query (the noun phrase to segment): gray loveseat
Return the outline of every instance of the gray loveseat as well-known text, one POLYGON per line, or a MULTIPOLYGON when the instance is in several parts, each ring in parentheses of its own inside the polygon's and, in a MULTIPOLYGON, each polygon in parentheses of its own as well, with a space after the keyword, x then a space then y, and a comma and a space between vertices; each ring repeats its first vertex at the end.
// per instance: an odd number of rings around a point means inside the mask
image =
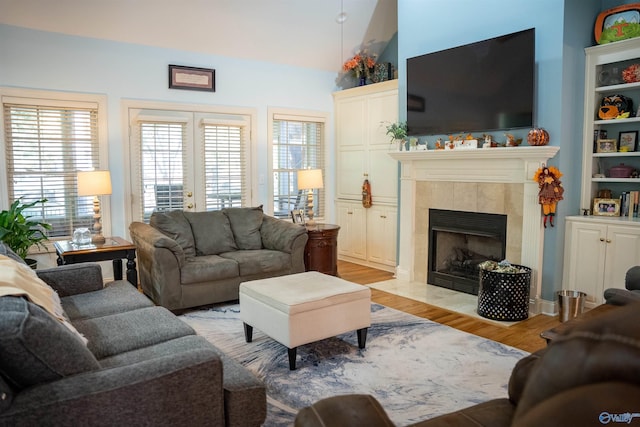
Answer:
POLYGON ((145 294, 157 304, 172 310, 178 310, 208 304, 239 299, 239 283, 245 281, 304 272, 304 250, 308 237, 305 227, 272 217, 264 214, 261 207, 251 208, 229 208, 218 211, 196 212, 170 211, 153 213, 148 224, 134 221, 129 228, 131 236, 136 246, 140 285, 145 294))
MULTIPOLYGON (((165 426, 185 425, 236 426, 260 426, 266 417, 266 394, 263 384, 240 365, 230 359, 165 308, 156 306, 126 281, 112 282, 103 287, 102 273, 99 264, 88 263, 69 265, 38 271, 38 276, 58 292, 63 309, 71 324, 88 340, 87 344, 48 311, 20 296, 5 295, 0 298, 0 426, 19 426, 50 425, 61 426, 142 425, 165 426)), ((1 257, 5 271, 8 259, 1 257)))

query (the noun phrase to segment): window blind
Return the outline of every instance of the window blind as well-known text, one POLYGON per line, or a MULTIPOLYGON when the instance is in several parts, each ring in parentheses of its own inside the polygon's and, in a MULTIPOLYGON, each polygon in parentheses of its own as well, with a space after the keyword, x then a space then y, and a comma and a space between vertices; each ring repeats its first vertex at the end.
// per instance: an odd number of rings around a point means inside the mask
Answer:
MULTIPOLYGON (((324 140, 325 122, 319 118, 274 114, 272 152, 273 163, 272 167, 273 179, 274 216, 282 218, 290 216, 290 210, 305 209, 308 190, 298 190, 297 179, 297 171, 301 169, 322 169, 324 174, 324 140)), ((314 217, 323 217, 325 202, 324 189, 314 189, 314 217)))
POLYGON ((31 99, 29 103, 3 102, 3 110, 9 203, 21 197, 24 203, 47 198, 47 203, 37 205, 26 213, 38 220, 50 223, 53 229, 48 233, 49 237, 71 236, 76 227, 91 227, 93 223, 93 208, 92 197, 77 197, 77 171, 99 169, 98 110, 97 104, 91 103, 53 102, 49 100, 40 104, 31 99))
POLYGON ((228 124, 217 124, 203 120, 201 124, 203 145, 204 171, 206 199, 206 210, 216 210, 228 207, 239 207, 246 206, 248 197, 246 178, 246 161, 247 151, 246 128, 240 125, 228 124))
POLYGON ((154 210, 182 210, 184 206, 183 192, 186 160, 185 153, 186 123, 177 121, 173 122, 147 122, 141 121, 139 125, 138 143, 140 148, 140 162, 137 166, 140 170, 139 190, 138 194, 142 195, 140 204, 141 216, 147 223, 154 210))

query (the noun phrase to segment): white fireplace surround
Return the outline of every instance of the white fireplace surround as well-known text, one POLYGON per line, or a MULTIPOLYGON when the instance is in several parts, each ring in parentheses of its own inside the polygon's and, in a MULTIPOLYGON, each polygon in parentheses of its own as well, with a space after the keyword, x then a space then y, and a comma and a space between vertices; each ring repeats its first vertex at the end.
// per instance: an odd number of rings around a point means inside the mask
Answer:
POLYGON ((417 182, 468 183, 486 183, 521 184, 523 193, 521 239, 516 239, 519 243, 520 263, 532 268, 530 303, 530 311, 535 314, 540 313, 541 291, 541 275, 543 258, 544 232, 541 210, 538 200, 538 184, 532 179, 536 171, 558 153, 559 147, 552 146, 532 147, 534 146, 464 150, 440 150, 393 152, 388 154, 401 163, 401 172, 399 232, 399 250, 396 274, 397 279, 410 282, 416 280, 416 262, 425 263, 424 259, 416 260, 416 236, 422 234, 417 232, 416 204, 420 198, 429 196, 416 194, 417 182))

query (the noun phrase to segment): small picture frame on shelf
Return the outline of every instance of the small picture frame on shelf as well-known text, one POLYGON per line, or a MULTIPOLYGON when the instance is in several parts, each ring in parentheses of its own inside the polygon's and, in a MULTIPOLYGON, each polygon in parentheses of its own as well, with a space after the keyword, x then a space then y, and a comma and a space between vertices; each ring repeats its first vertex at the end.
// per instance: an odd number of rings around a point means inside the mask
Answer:
POLYGON ((291 215, 293 223, 303 225, 305 225, 304 216, 304 212, 301 208, 300 210, 293 210, 291 211, 291 215))
POLYGON ((638 131, 621 131, 619 135, 619 140, 618 151, 623 152, 633 152, 637 150, 638 131))
POLYGON ((600 216, 620 216, 620 199, 595 198, 593 205, 593 215, 600 216))
POLYGON ((617 141, 614 139, 599 139, 597 142, 597 148, 596 152, 599 153, 610 153, 617 152, 617 141))

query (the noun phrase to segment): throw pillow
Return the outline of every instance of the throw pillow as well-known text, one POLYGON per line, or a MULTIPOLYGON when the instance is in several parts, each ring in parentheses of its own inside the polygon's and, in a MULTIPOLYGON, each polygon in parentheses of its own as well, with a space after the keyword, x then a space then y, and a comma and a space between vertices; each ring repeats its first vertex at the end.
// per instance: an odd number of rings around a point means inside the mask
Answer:
POLYGON ((30 301, 40 306, 50 314, 56 318, 82 341, 86 346, 87 340, 75 328, 69 321, 66 316, 62 307, 60 299, 56 291, 39 278, 35 272, 25 264, 19 263, 3 255, 0 255, 0 296, 12 295, 15 296, 24 296, 30 301))
POLYGON ((192 231, 189 222, 185 217, 183 211, 179 210, 172 210, 174 211, 153 212, 150 218, 150 225, 176 241, 182 248, 186 257, 189 258, 196 256, 195 244, 192 231))
POLYGON ((207 212, 185 212, 185 216, 190 223, 195 243, 196 253, 199 255, 216 255, 225 252, 234 251, 238 249, 236 245, 229 221, 226 215, 220 211, 209 211, 207 212))
POLYGON ((0 299, 0 355, 0 373, 15 389, 22 389, 39 383, 52 381, 67 376, 100 368, 100 365, 88 348, 68 329, 38 305, 31 303, 21 297, 3 295, 0 299))
POLYGON ((260 230, 262 224, 263 214, 262 205, 258 207, 248 208, 227 208, 222 210, 229 219, 236 244, 240 250, 253 250, 262 249, 262 242, 260 230))

